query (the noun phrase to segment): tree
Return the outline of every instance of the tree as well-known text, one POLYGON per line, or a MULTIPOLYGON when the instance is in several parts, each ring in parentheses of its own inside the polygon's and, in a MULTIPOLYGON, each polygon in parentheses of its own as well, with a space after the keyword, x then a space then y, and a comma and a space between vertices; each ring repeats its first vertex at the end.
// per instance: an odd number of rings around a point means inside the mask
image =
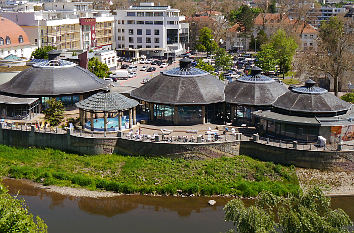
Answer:
POLYGON ((97 58, 94 57, 90 59, 88 63, 88 70, 93 73, 98 77, 102 79, 105 78, 109 77, 110 74, 109 69, 107 65, 99 61, 97 58))
POLYGON ((218 48, 215 55, 215 67, 224 71, 229 70, 232 66, 233 65, 232 58, 225 50, 224 48, 218 48))
POLYGON ((344 18, 332 17, 326 22, 323 22, 319 30, 319 34, 320 40, 318 49, 318 53, 316 55, 319 59, 318 67, 324 74, 328 75, 333 78, 334 88, 335 95, 338 96, 338 93, 341 89, 340 81, 344 82, 343 76, 346 71, 351 71, 354 65, 353 52, 353 45, 354 41, 353 34, 352 25, 348 24, 346 29, 344 18))
POLYGON ((64 117, 63 118, 64 111, 64 107, 61 101, 57 100, 54 98, 50 98, 46 103, 47 106, 46 107, 44 111, 43 111, 45 115, 45 119, 49 122, 51 126, 55 126, 59 125, 62 121, 64 117))
POLYGON ((5 233, 10 232, 33 233, 47 233, 47 227, 43 220, 37 216, 35 221, 33 215, 29 213, 23 200, 19 200, 15 198, 8 194, 6 189, 0 184, 0 231, 5 233))
POLYGON ((229 15, 228 16, 229 21, 233 22, 234 23, 239 23, 242 28, 244 28, 245 33, 246 32, 250 32, 254 25, 254 20, 261 11, 259 8, 250 8, 250 7, 246 5, 243 5, 237 10, 230 11, 229 15))
POLYGON ((262 45, 268 42, 268 38, 266 34, 263 29, 259 31, 256 38, 255 39, 253 35, 251 35, 251 39, 250 46, 251 49, 256 48, 257 52, 258 51, 260 50, 262 45))
POLYGON ((354 104, 354 92, 350 92, 352 93, 348 93, 342 96, 341 95, 341 99, 347 102, 354 104))
POLYGON ((244 233, 259 233, 272 232, 295 233, 300 233, 304 232, 311 233, 329 233, 336 232, 340 233, 349 232, 347 228, 353 224, 348 216, 343 210, 339 209, 332 210, 330 207, 330 198, 325 196, 320 189, 316 188, 302 194, 293 195, 286 198, 273 195, 269 192, 261 192, 256 199, 255 204, 249 207, 245 207, 244 203, 239 199, 230 200, 225 207, 225 220, 233 222, 237 232, 244 233))
POLYGON ((200 59, 196 61, 198 62, 197 63, 196 68, 203 70, 212 74, 213 74, 215 70, 213 66, 205 62, 201 59, 200 59))
POLYGON ((197 45, 197 49, 200 51, 206 51, 208 55, 213 52, 219 47, 213 37, 211 29, 205 27, 200 30, 198 43, 197 45))
POLYGON ((257 60, 257 65, 265 72, 274 71, 276 70, 276 66, 279 62, 278 58, 277 60, 276 52, 271 43, 269 43, 261 46, 261 52, 260 50, 257 54, 258 62, 257 60))
POLYGON ((48 59, 48 52, 49 52, 56 49, 56 47, 50 46, 43 46, 45 47, 38 48, 34 51, 32 52, 31 57, 33 57, 35 59, 48 59))
POLYGON ((268 7, 268 12, 270 13, 274 13, 272 14, 276 13, 276 1, 274 0, 272 0, 270 5, 268 7))

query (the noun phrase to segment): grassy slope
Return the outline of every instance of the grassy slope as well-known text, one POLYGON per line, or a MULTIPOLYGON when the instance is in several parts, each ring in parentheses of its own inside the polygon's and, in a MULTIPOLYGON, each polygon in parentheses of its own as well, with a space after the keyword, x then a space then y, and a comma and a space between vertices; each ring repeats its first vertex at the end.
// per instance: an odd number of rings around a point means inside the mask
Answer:
POLYGON ((25 178, 44 183, 45 185, 82 186, 93 190, 98 189, 127 193, 147 193, 174 194, 178 192, 201 195, 230 194, 242 196, 254 196, 263 189, 271 191, 276 194, 283 195, 289 192, 293 193, 298 191, 299 187, 295 169, 271 163, 257 161, 245 156, 236 156, 232 158, 222 158, 210 160, 189 160, 164 158, 136 157, 113 155, 81 156, 50 149, 21 149, 0 145, 0 175, 18 178, 25 178))

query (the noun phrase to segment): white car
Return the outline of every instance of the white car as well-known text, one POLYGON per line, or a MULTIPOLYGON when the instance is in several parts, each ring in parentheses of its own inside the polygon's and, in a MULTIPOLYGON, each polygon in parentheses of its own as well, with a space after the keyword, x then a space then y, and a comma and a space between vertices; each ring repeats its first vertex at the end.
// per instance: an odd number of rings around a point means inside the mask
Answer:
POLYGON ((111 78, 104 78, 105 81, 109 82, 113 82, 113 79, 111 78))
POLYGON ((140 71, 146 71, 147 69, 147 67, 146 66, 142 66, 140 69, 140 71))
POLYGON ((168 64, 166 63, 162 63, 160 66, 160 68, 164 68, 168 66, 168 64))
POLYGON ((136 75, 136 73, 134 72, 129 72, 129 73, 128 77, 131 78, 135 77, 136 75))

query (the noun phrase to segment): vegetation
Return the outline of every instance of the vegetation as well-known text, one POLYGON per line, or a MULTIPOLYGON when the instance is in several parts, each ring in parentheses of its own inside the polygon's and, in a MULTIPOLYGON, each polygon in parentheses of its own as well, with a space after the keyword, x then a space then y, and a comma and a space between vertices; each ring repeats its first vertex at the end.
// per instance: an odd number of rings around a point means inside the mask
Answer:
POLYGON ((203 70, 210 73, 214 73, 215 70, 213 66, 208 63, 204 62, 202 59, 198 59, 200 60, 197 60, 197 63, 196 68, 203 70))
POLYGON ((254 49, 258 51, 260 50, 262 45, 268 42, 268 37, 265 32, 264 30, 260 30, 257 35, 257 37, 254 37, 253 34, 251 35, 250 48, 251 50, 255 50, 254 49))
POLYGON ((88 70, 93 73, 99 78, 103 79, 104 78, 108 78, 110 74, 110 73, 109 69, 107 65, 99 61, 97 58, 94 57, 90 59, 88 63, 88 70))
POLYGON ((23 200, 19 200, 13 197, 8 194, 6 189, 0 184, 0 232, 7 233, 13 233, 17 232, 26 233, 43 233, 47 232, 47 227, 43 220, 37 216, 35 221, 33 215, 29 213, 23 200))
POLYGON ((224 48, 218 48, 215 55, 215 67, 224 71, 230 70, 233 64, 232 59, 232 58, 225 50, 224 48))
POLYGON ((282 80, 283 82, 284 83, 288 85, 295 85, 300 84, 300 81, 298 79, 292 78, 290 79, 286 79, 282 80))
POLYGON ((279 67, 280 72, 284 75, 291 70, 292 63, 293 57, 295 53, 298 46, 294 39, 290 36, 288 36, 284 30, 280 29, 272 36, 269 43, 265 44, 261 47, 262 51, 257 55, 259 61, 259 65, 262 66, 262 62, 266 62, 264 70, 268 69, 275 64, 279 67))
POLYGON ((225 207, 225 220, 233 222, 237 232, 244 233, 278 232, 289 233, 316 233, 320 232, 325 233, 340 233, 349 232, 347 228, 353 224, 347 214, 341 209, 332 210, 330 207, 330 198, 325 196, 320 189, 313 189, 303 194, 291 195, 287 198, 276 196, 268 192, 263 192, 259 194, 254 205, 246 207, 240 199, 231 200, 225 207))
POLYGON ((245 32, 250 32, 254 25, 254 20, 261 11, 259 8, 251 8, 247 5, 242 5, 241 7, 236 10, 231 10, 228 16, 229 21, 233 23, 239 23, 242 28, 243 28, 245 32))
POLYGON ((279 59, 276 56, 276 52, 271 43, 267 44, 262 45, 261 50, 257 54, 258 59, 257 64, 264 72, 275 71, 276 69, 277 64, 279 63, 279 59))
POLYGON ((45 185, 80 186, 93 190, 100 189, 117 192, 128 193, 142 193, 175 194, 180 193, 202 195, 227 194, 242 196, 255 196, 263 190, 267 190, 277 195, 295 194, 300 190, 294 167, 286 167, 268 162, 260 162, 245 156, 226 157, 209 160, 191 160, 154 157, 137 157, 113 155, 81 156, 50 149, 21 149, 0 145, 0 175, 16 178, 24 178, 44 183, 45 185))
POLYGON ((56 47, 50 46, 43 46, 45 47, 38 48, 34 51, 32 52, 31 56, 36 59, 48 59, 48 52, 49 52, 56 49, 56 47))
POLYGON ((48 121, 51 126, 55 126, 59 125, 62 121, 64 117, 64 108, 63 103, 59 100, 54 99, 56 98, 50 98, 46 103, 46 107, 44 111, 46 121, 48 121))
POLYGON ((207 52, 208 55, 212 53, 216 50, 217 50, 218 46, 217 42, 214 40, 211 28, 205 27, 200 30, 198 44, 197 43, 197 48, 200 52, 201 51, 207 52))
POLYGON ((342 96, 341 95, 341 99, 347 102, 354 104, 354 92, 350 92, 352 93, 348 93, 342 96))

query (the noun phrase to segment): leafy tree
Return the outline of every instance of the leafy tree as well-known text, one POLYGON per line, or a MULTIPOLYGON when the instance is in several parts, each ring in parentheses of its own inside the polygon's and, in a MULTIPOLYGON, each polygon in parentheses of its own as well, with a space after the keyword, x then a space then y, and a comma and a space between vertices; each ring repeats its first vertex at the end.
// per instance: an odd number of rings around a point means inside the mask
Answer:
POLYGON ((257 65, 261 68, 262 68, 264 72, 274 71, 276 70, 276 66, 279 62, 279 61, 276 56, 277 54, 271 43, 269 43, 261 46, 261 51, 257 53, 257 59, 258 57, 257 65))
POLYGON ((268 6, 268 12, 270 13, 274 13, 272 14, 276 13, 276 1, 274 0, 272 0, 271 4, 268 6))
POLYGON ((231 10, 228 16, 229 21, 230 21, 234 23, 238 23, 244 28, 245 32, 250 32, 254 25, 254 20, 261 11, 259 8, 250 8, 250 7, 246 5, 242 5, 238 10, 231 10))
POLYGON ((224 71, 228 70, 232 67, 233 63, 232 62, 232 58, 223 48, 219 48, 216 52, 215 57, 215 66, 217 69, 221 69, 224 71))
POLYGON ((197 63, 196 68, 200 69, 213 74, 215 70, 213 66, 208 63, 204 62, 202 59, 198 59, 200 60, 197 60, 197 63))
POLYGON ((98 77, 104 79, 102 78, 107 78, 110 74, 109 69, 107 65, 99 61, 97 58, 94 57, 90 59, 88 63, 88 70, 93 73, 98 77))
POLYGON ((260 50, 262 45, 268 42, 268 37, 264 31, 265 30, 260 30, 258 33, 256 38, 255 39, 253 35, 251 35, 251 37, 250 48, 252 49, 256 48, 257 52, 258 51, 260 50))
POLYGON ((34 51, 32 52, 31 56, 36 59, 48 59, 48 52, 49 52, 56 49, 56 47, 50 46, 43 46, 45 47, 38 48, 34 51))
POLYGON ((23 200, 19 200, 14 198, 8 194, 6 189, 0 184, 0 231, 5 233, 9 232, 34 233, 47 233, 47 227, 43 220, 37 216, 35 221, 33 215, 29 213, 23 200))
POLYGON ((200 51, 206 51, 208 55, 213 52, 218 48, 218 44, 217 43, 214 39, 212 34, 212 30, 210 28, 206 27, 205 27, 200 30, 198 43, 197 45, 197 49, 200 51))
POLYGON ((352 93, 348 93, 342 96, 341 95, 341 99, 347 102, 354 104, 354 92, 350 92, 352 93))
POLYGON ((49 122, 51 126, 55 126, 59 125, 62 121, 64 117, 63 115, 64 113, 64 107, 62 102, 54 98, 50 98, 46 103, 47 105, 44 111, 43 111, 45 115, 45 119, 49 122))
POLYGON ((320 232, 325 233, 331 233, 336 232, 340 233, 349 232, 347 227, 353 224, 347 214, 341 209, 332 210, 330 207, 330 198, 325 196, 320 189, 315 188, 303 194, 294 195, 287 197, 282 197, 276 196, 269 192, 261 192, 256 199, 255 204, 247 208, 240 199, 236 199, 229 201, 225 207, 225 220, 233 222, 237 232, 244 233, 259 233, 272 232, 295 233, 316 233, 320 232))

